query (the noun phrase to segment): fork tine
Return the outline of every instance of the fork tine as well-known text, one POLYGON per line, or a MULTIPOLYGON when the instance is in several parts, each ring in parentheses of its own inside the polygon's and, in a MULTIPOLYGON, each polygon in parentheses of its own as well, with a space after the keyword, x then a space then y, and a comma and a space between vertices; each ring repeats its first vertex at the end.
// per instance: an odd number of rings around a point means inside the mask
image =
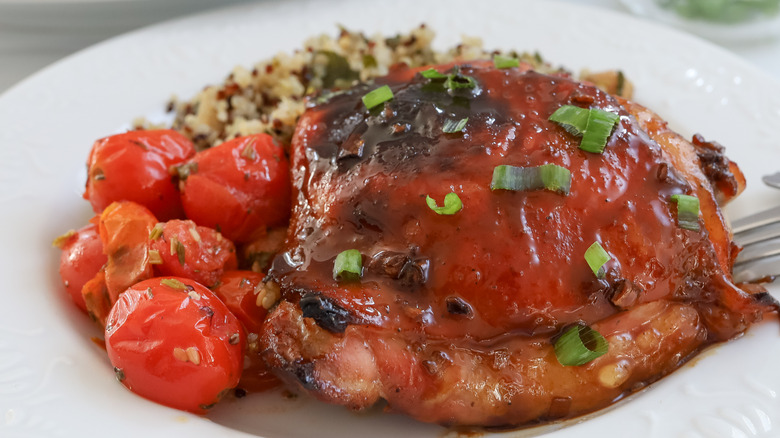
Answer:
POLYGON ((758 242, 745 246, 743 250, 738 255, 735 261, 735 265, 771 256, 780 254, 780 238, 773 238, 758 242))
POLYGON ((749 245, 759 242, 765 241, 773 238, 780 237, 780 221, 762 226, 746 229, 738 234, 734 233, 734 241, 743 247, 749 245))
POLYGON ((775 223, 780 222, 780 206, 779 206, 739 219, 735 220, 731 222, 732 227, 732 231, 734 234, 736 239, 737 235, 756 228, 775 223))
POLYGON ((780 255, 775 255, 769 257, 757 259, 739 264, 734 266, 733 271, 733 278, 736 283, 755 281, 763 278, 780 275, 780 255))

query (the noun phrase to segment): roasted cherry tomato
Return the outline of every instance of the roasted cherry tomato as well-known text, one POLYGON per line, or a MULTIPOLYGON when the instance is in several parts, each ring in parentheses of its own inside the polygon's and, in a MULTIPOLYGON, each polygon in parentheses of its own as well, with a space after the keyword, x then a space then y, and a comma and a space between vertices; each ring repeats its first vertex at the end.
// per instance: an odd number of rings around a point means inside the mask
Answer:
POLYGON ((100 216, 99 231, 105 253, 108 257, 105 272, 105 280, 112 303, 116 301, 120 293, 137 282, 151 277, 154 274, 149 260, 150 234, 157 222, 155 216, 146 208, 133 202, 121 201, 109 205, 100 216))
POLYGON ((225 236, 236 242, 249 242, 258 230, 262 231, 265 227, 283 224, 287 221, 290 211, 290 187, 288 163, 282 148, 266 133, 234 139, 199 153, 186 166, 187 171, 179 173, 182 178, 181 189, 182 201, 187 217, 199 224, 220 230, 225 236))
POLYGON ((267 314, 267 309, 257 302, 257 294, 263 286, 262 281, 265 275, 252 271, 225 271, 218 283, 212 290, 228 308, 242 323, 248 332, 259 333, 264 320, 267 314))
POLYGON ((150 259, 159 275, 165 276, 169 275, 187 277, 209 287, 215 285, 225 270, 236 269, 237 265, 236 251, 232 242, 213 229, 207 227, 197 226, 192 220, 172 220, 165 223, 157 224, 151 233, 150 240, 150 259))
POLYGON ((274 297, 269 297, 269 301, 263 302, 268 291, 264 290, 263 279, 265 275, 251 271, 227 271, 222 276, 218 285, 212 289, 215 294, 241 322, 248 333, 245 366, 244 372, 239 383, 240 388, 251 391, 260 391, 277 386, 281 383, 267 368, 259 355, 258 334, 269 310, 263 304, 271 305, 275 301, 274 297))
POLYGON ((62 249, 59 272, 66 290, 70 295, 75 304, 82 310, 87 310, 82 294, 82 289, 85 284, 94 277, 107 262, 107 258, 103 252, 103 246, 98 233, 98 228, 96 224, 91 223, 78 230, 67 234, 58 239, 60 248, 62 249))
POLYGON ((88 158, 88 176, 84 198, 88 199, 96 213, 101 213, 111 202, 126 200, 135 202, 145 206, 162 220, 182 217, 183 213, 176 179, 169 173, 172 166, 180 164, 196 153, 190 140, 173 130, 158 130, 156 131, 133 131, 104 138, 95 142, 88 158))
POLYGON ((218 401, 230 389, 237 385, 243 368, 245 335, 239 321, 211 291, 195 281, 179 277, 157 277, 137 283, 120 295, 106 322, 105 337, 108 355, 118 377, 125 387, 146 398, 170 407, 201 414, 218 401))

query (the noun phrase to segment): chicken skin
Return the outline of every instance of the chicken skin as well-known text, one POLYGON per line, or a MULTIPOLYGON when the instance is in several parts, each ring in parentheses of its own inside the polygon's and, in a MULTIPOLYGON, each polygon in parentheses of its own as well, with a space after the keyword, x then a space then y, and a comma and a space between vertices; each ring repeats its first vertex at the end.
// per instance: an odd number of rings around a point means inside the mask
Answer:
POLYGON ((299 122, 291 150, 295 205, 284 251, 275 258, 268 279, 280 288, 282 299, 268 317, 260 340, 262 357, 277 375, 324 401, 360 410, 384 400, 390 410, 403 412, 422 421, 450 425, 512 427, 576 416, 602 408, 675 370, 705 346, 733 338, 778 306, 767 293, 747 293, 731 281, 731 265, 736 251, 718 206, 744 189, 744 178, 718 145, 697 137, 694 145, 673 132, 651 111, 562 74, 544 75, 525 65, 497 70, 490 61, 434 67, 439 75, 401 67, 375 82, 332 94, 308 109, 299 122), (579 137, 548 118, 562 105, 601 109, 620 116, 601 154, 581 150, 579 137), (553 163, 569 170, 572 182, 568 193, 546 189, 490 190, 495 166, 533 167, 553 163), (553 347, 563 332, 574 325, 588 325, 607 339, 608 352, 582 365, 563 366, 553 347), (699 230, 681 228, 672 194, 694 195, 700 203, 699 230), (361 253, 361 277, 347 280, 334 274, 334 259, 346 249, 361 253), (463 208, 453 214, 439 214, 425 201, 428 195, 441 206, 447 193, 457 193, 463 208), (361 97, 382 85, 389 85, 393 98, 369 110, 361 97), (590 267, 584 254, 597 241, 610 257, 598 272, 590 267), (449 129, 466 118, 462 130, 449 129))

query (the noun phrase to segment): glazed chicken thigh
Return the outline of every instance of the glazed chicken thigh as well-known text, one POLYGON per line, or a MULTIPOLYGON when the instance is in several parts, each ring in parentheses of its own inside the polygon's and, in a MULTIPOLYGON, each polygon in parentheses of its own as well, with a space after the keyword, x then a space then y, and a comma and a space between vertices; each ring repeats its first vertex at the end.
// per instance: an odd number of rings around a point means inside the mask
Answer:
POLYGON ((745 187, 741 172, 722 155, 722 148, 697 136, 693 145, 668 129, 663 121, 646 109, 562 74, 545 76, 524 66, 497 70, 489 61, 435 67, 448 81, 433 79, 401 66, 376 82, 322 97, 300 120, 291 149, 295 205, 285 250, 275 258, 268 277, 283 298, 269 316, 260 339, 262 357, 275 373, 324 401, 363 410, 383 399, 390 410, 404 412, 419 420, 447 425, 515 426, 575 416, 599 409, 673 371, 707 345, 737 336, 777 305, 767 293, 747 293, 731 281, 731 263, 737 252, 718 207, 745 187), (562 105, 600 109, 620 115, 602 154, 579 149, 581 139, 548 118, 562 105), (571 172, 570 192, 547 190, 490 190, 495 166, 533 167, 546 164, 560 165, 571 172), (553 347, 564 330, 578 324, 594 328, 608 343, 607 353, 581 366, 562 366, 553 347), (697 196, 700 204, 699 231, 679 227, 674 194, 697 196), (358 279, 334 278, 334 259, 346 249, 360 252, 363 272, 358 279), (437 214, 425 201, 428 195, 440 204, 450 191, 458 195, 463 208, 452 215, 437 214), (381 85, 389 85, 393 98, 371 110, 360 98, 381 85), (598 273, 588 266, 584 254, 597 241, 610 257, 598 273), (464 129, 443 133, 444 124, 466 119, 464 129), (452 87, 451 79, 471 84, 452 87))

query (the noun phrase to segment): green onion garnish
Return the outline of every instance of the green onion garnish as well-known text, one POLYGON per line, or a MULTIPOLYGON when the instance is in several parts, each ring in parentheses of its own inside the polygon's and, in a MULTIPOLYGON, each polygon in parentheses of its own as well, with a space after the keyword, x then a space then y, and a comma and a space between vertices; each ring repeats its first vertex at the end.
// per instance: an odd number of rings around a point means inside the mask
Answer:
POLYGON ((608 349, 608 343, 602 335, 588 326, 582 325, 578 325, 567 329, 559 339, 554 343, 554 348, 557 359, 562 366, 579 366, 587 363, 607 353, 608 349))
POLYGON ((461 132, 464 128, 469 118, 462 118, 464 119, 456 120, 446 119, 443 125, 442 131, 445 133, 452 133, 461 132))
POLYGON ((597 278, 603 278, 605 274, 604 266, 611 258, 610 256, 598 242, 594 242, 585 252, 584 257, 589 266, 597 278))
POLYGON ((456 213, 462 209, 462 202, 457 194, 452 192, 445 195, 444 200, 444 205, 441 207, 437 206, 437 204, 435 200, 429 196, 426 196, 426 202, 429 208, 439 215, 452 215, 456 213))
POLYGON ((671 196, 672 200, 677 203, 677 212, 678 226, 681 228, 694 231, 699 231, 700 229, 698 218, 699 214, 700 205, 698 198, 693 196, 681 194, 676 194, 671 196))
POLYGON ((419 73, 425 78, 430 79, 445 79, 449 76, 447 75, 439 72, 433 68, 430 68, 426 70, 419 73))
POLYGON ((557 109, 548 119, 559 124, 569 133, 576 136, 582 136, 586 129, 588 120, 589 110, 570 105, 564 105, 557 109))
POLYGON ((493 58, 494 67, 497 69, 504 69, 508 68, 519 67, 519 59, 512 57, 507 57, 499 55, 495 55, 493 58))
POLYGON ((588 152, 597 153, 602 153, 612 130, 619 118, 617 114, 598 109, 591 109, 589 112, 587 126, 584 133, 580 148, 588 152))
POLYGON ((569 170, 561 166, 553 164, 545 164, 540 166, 530 167, 520 167, 505 165, 500 165, 495 167, 493 173, 493 178, 490 186, 491 190, 502 190, 525 191, 544 189, 561 193, 565 195, 569 193, 571 185, 571 174, 569 170))
POLYGON ((564 105, 556 110, 548 119, 559 124, 569 133, 576 136, 582 136, 583 138, 579 147, 587 152, 598 153, 602 153, 613 128, 619 119, 620 115, 599 109, 585 109, 569 105, 564 105))
POLYGON ((354 249, 346 250, 337 255, 334 263, 333 272, 333 278, 336 280, 356 280, 360 278, 362 274, 362 255, 358 250, 354 249))
POLYGON ((471 89, 476 87, 476 81, 473 77, 459 74, 459 73, 448 75, 444 83, 444 87, 450 91, 458 89, 471 89))
POLYGON ((365 106, 369 109, 371 109, 385 102, 393 99, 393 93, 389 86, 385 85, 371 91, 362 97, 362 100, 365 106))

